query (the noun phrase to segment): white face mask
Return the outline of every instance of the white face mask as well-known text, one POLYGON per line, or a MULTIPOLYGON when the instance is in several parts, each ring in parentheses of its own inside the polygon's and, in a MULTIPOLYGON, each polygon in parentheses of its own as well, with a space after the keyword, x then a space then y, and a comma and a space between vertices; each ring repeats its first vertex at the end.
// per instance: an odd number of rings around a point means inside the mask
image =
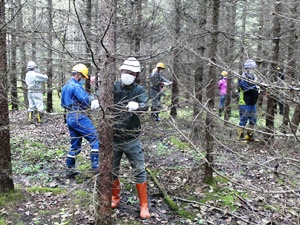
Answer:
POLYGON ((129 74, 123 73, 121 75, 121 80, 123 84, 127 86, 133 84, 133 81, 134 83, 136 77, 129 74))

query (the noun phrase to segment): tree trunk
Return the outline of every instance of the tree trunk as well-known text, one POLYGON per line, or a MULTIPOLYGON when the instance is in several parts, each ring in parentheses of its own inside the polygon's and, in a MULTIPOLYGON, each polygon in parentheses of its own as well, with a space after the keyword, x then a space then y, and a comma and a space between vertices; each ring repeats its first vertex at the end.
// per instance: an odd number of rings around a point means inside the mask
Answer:
MULTIPOLYGON (((85 28, 86 36, 88 37, 92 37, 91 33, 92 21, 92 0, 87 0, 86 3, 86 23, 85 28)), ((85 89, 90 95, 91 91, 91 88, 90 75, 89 77, 85 82, 85 89)), ((91 55, 89 45, 86 45, 86 56, 87 56, 91 55)), ((92 74, 91 72, 90 70, 90 74, 92 74)), ((89 67, 91 66, 89 65, 88 65, 89 67)), ((89 42, 91 41, 90 39, 89 42)))
POLYGON ((12 173, 11 154, 10 147, 10 140, 9 119, 8 100, 7 90, 8 92, 7 83, 8 79, 7 78, 7 67, 6 44, 6 40, 5 19, 5 1, 2 0, 0 3, 0 24, 2 28, 0 31, 0 141, 0 186, 0 193, 6 192, 14 190, 13 178, 12 173))
POLYGON ((112 143, 113 139, 113 126, 112 128, 113 121, 111 121, 112 113, 112 109, 108 107, 113 106, 113 94, 109 95, 106 93, 113 93, 113 84, 115 76, 112 72, 114 68, 113 63, 113 57, 108 56, 105 66, 105 71, 102 71, 100 78, 102 82, 99 89, 100 97, 100 104, 105 113, 104 117, 100 120, 98 128, 100 135, 101 147, 99 153, 100 162, 99 163, 99 174, 97 182, 98 189, 98 215, 96 221, 96 225, 107 225, 111 224, 111 197, 112 167, 112 159, 113 147, 112 143))
POLYGON ((214 105, 215 95, 216 71, 215 67, 217 51, 218 41, 218 30, 219 14, 220 0, 212 0, 212 22, 211 41, 211 45, 209 53, 209 57, 211 62, 209 69, 209 83, 207 87, 207 92, 208 106, 209 110, 207 113, 205 124, 206 122, 206 130, 205 128, 206 136, 206 159, 204 181, 209 184, 214 182, 213 175, 213 167, 212 169, 213 157, 212 153, 213 151, 213 135, 214 131, 213 118, 213 114, 212 116, 214 105))
MULTIPOLYGON (((276 69, 279 63, 279 54, 280 34, 280 29, 281 31, 280 23, 280 19, 279 15, 280 15, 282 10, 282 6, 280 1, 276 1, 275 6, 275 12, 273 24, 274 25, 273 30, 273 44, 274 42, 271 69, 271 77, 270 81, 276 82, 276 69)), ((274 124, 275 108, 277 101, 275 98, 275 95, 271 92, 269 92, 269 94, 267 104, 266 125, 268 134, 269 133, 273 133, 274 131, 274 124)), ((266 136, 267 140, 270 141, 274 138, 273 137, 268 135, 269 136, 266 136)))
MULTIPOLYGON (((242 15, 242 26, 241 39, 240 56, 240 62, 244 62, 245 60, 245 47, 246 43, 245 41, 246 37, 245 39, 246 31, 246 26, 247 12, 248 6, 247 4, 243 4, 242 15)), ((241 69, 239 73, 240 74, 244 73, 243 72, 242 68, 239 69, 241 69)))
MULTIPOLYGON (((20 54, 20 59, 19 64, 21 68, 21 75, 22 87, 24 99, 24 105, 28 106, 27 86, 25 82, 25 77, 27 68, 26 67, 27 62, 26 57, 26 44, 23 37, 19 37, 18 39, 20 54)), ((18 18, 16 23, 17 29, 17 30, 21 30, 24 28, 23 17, 23 13, 21 9, 18 13, 18 18)), ((22 8, 21 0, 16 0, 16 3, 18 8, 22 8)), ((33 7, 32 11, 33 15, 35 15, 35 8, 33 7)), ((33 47, 33 51, 35 51, 35 50, 33 47)), ((35 58, 32 59, 35 61, 35 58)))
MULTIPOLYGON (((295 78, 295 72, 294 68, 296 68, 295 49, 297 49, 296 38, 298 36, 296 32, 295 22, 295 18, 297 18, 298 14, 297 9, 297 5, 294 6, 296 7, 291 8, 291 12, 293 16, 293 17, 289 23, 290 24, 289 31, 289 43, 287 49, 287 60, 288 64, 285 70, 285 73, 288 77, 295 78)), ((284 106, 284 111, 282 123, 281 127, 281 131, 285 133, 289 123, 290 102, 286 97, 283 104, 284 106)), ((296 121, 296 118, 292 118, 292 121, 296 121)), ((295 117, 297 114, 294 113, 295 117)))
POLYGON ((205 48, 204 46, 200 46, 198 52, 199 56, 195 57, 199 60, 196 60, 197 64, 195 71, 194 80, 195 78, 195 95, 196 99, 193 110, 193 114, 195 117, 198 116, 198 115, 200 111, 200 104, 198 103, 202 103, 203 84, 204 64, 202 60, 199 58, 204 57, 205 48))
POLYGON ((300 105, 298 104, 297 103, 292 119, 291 124, 291 128, 293 133, 296 134, 300 121, 300 105))
POLYGON ((52 4, 52 0, 48 0, 48 23, 50 28, 49 30, 48 37, 48 41, 47 46, 48 44, 47 57, 47 73, 48 77, 47 84, 47 106, 46 111, 50 113, 53 112, 53 93, 52 89, 53 83, 53 67, 52 62, 53 64, 52 56, 53 52, 52 47, 53 44, 52 37, 53 24, 52 19, 52 12, 53 8, 52 4))
POLYGON ((99 123, 98 130, 100 133, 101 148, 99 152, 99 175, 97 180, 98 200, 98 211, 95 225, 108 225, 112 224, 111 211, 111 200, 112 196, 111 193, 112 171, 112 161, 113 147, 112 143, 113 139, 113 121, 111 121, 112 117, 112 107, 114 103, 113 97, 114 83, 116 74, 114 73, 115 69, 114 59, 112 56, 115 52, 116 46, 115 37, 115 25, 117 0, 108 0, 103 2, 102 3, 102 10, 100 10, 103 14, 103 28, 106 29, 105 26, 109 26, 104 41, 105 41, 106 51, 106 57, 104 60, 105 64, 103 70, 100 75, 101 85, 99 89, 99 102, 103 110, 104 116, 99 123))
MULTIPOLYGON (((235 54, 233 50, 231 49, 235 49, 235 44, 236 24, 236 13, 237 15, 236 8, 237 2, 235 1, 231 1, 230 4, 229 18, 230 24, 230 28, 232 36, 229 43, 229 48, 226 50, 229 52, 228 56, 226 64, 227 63, 228 64, 230 68, 232 68, 235 56, 234 54, 235 54)), ((227 87, 226 93, 225 110, 224 117, 225 121, 228 121, 231 116, 231 99, 233 94, 232 85, 232 74, 228 70, 227 87)))
POLYGON ((140 53, 141 44, 142 26, 142 18, 143 20, 142 11, 142 0, 136 0, 136 25, 134 39, 135 46, 134 47, 134 52, 136 53, 140 53))
MULTIPOLYGON (((260 13, 259 20, 259 24, 258 37, 256 54, 258 69, 263 75, 265 70, 264 65, 266 64, 263 59, 264 58, 263 51, 262 43, 263 41, 263 32, 265 17, 264 19, 265 14, 264 13, 260 13)), ((261 89, 260 93, 258 97, 257 103, 257 107, 258 107, 262 108, 263 104, 263 100, 265 93, 266 95, 265 89, 261 89)), ((261 0, 260 3, 260 11, 263 12, 265 6, 264 1, 265 0, 261 0)))
MULTIPOLYGON (((193 108, 193 114, 194 118, 197 118, 196 123, 193 124, 193 130, 192 137, 196 140, 200 138, 201 132, 203 129, 201 125, 200 126, 200 121, 202 121, 202 116, 199 115, 200 112, 203 95, 203 86, 204 68, 204 64, 205 64, 203 59, 205 55, 206 47, 205 42, 205 38, 201 37, 200 37, 196 39, 195 48, 195 52, 197 53, 195 59, 195 65, 194 80, 195 98, 193 108)), ((207 18, 207 10, 206 3, 207 5, 207 0, 205 0, 200 3, 197 4, 199 4, 197 8, 198 8, 197 15, 198 13, 198 22, 197 26, 199 30, 205 30, 206 28, 207 18)))
MULTIPOLYGON (((177 117, 177 108, 179 101, 179 93, 178 80, 178 76, 180 72, 180 68, 179 65, 180 61, 179 59, 180 55, 178 47, 175 47, 174 51, 173 52, 173 79, 171 99, 171 106, 170 115, 175 118, 177 117)), ((181 25, 180 16, 181 4, 181 0, 174 0, 175 20, 175 31, 174 38, 175 40, 179 40, 180 36, 181 25)))
MULTIPOLYGON (((12 33, 11 36, 11 62, 10 85, 10 90, 11 100, 12 110, 18 110, 18 99, 17 80, 17 38, 13 31, 12 33)), ((11 1, 11 18, 13 18, 15 13, 15 5, 14 1, 11 1)), ((16 24, 14 23, 16 22, 12 21, 13 24, 16 24)))

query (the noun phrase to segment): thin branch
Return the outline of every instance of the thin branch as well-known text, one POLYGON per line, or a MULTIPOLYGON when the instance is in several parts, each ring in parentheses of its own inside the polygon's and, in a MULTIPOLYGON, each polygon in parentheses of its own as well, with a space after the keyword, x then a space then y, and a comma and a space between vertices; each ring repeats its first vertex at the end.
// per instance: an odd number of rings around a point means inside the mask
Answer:
POLYGON ((93 63, 98 70, 100 70, 100 69, 96 63, 95 60, 93 51, 90 44, 88 40, 85 32, 78 14, 75 2, 77 0, 73 0, 73 4, 77 19, 80 26, 80 28, 81 30, 87 45, 91 54, 91 56, 93 63))

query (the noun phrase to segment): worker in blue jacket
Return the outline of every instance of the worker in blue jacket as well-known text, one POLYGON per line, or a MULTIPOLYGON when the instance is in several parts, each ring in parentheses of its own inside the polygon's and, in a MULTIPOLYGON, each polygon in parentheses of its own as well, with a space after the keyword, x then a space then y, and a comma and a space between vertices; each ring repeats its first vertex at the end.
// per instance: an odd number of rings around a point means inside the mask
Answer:
POLYGON ((71 139, 71 146, 66 159, 66 177, 71 178, 78 174, 79 172, 75 170, 76 157, 81 151, 82 138, 84 138, 90 143, 91 149, 91 166, 93 170, 97 170, 98 166, 98 158, 99 140, 96 128, 85 112, 89 108, 95 109, 99 107, 99 102, 94 96, 87 93, 82 86, 84 82, 88 77, 88 69, 85 65, 80 63, 76 65, 72 68, 72 76, 70 80, 64 85, 62 89, 61 100, 61 106, 67 110, 66 120, 70 135, 71 139))
POLYGON ((240 120, 238 130, 238 139, 242 139, 244 138, 248 141, 259 141, 254 138, 254 127, 257 121, 256 108, 256 104, 258 99, 260 87, 257 84, 257 78, 255 74, 256 63, 251 59, 245 61, 244 66, 244 71, 241 77, 238 82, 239 90, 239 103, 238 101, 239 108, 240 120), (244 136, 245 125, 249 122, 249 128, 245 129, 247 130, 245 137, 244 136))

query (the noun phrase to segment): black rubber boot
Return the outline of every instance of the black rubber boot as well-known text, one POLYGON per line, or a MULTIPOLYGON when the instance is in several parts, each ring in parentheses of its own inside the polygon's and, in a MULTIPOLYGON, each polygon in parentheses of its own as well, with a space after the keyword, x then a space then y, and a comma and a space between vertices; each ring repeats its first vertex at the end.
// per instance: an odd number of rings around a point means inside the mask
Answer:
POLYGON ((159 117, 159 113, 154 113, 155 119, 156 121, 160 121, 163 120, 159 117))
POLYGON ((80 174, 80 172, 75 170, 74 168, 67 168, 66 171, 66 177, 67 179, 71 179, 75 177, 76 175, 80 174))
POLYGON ((224 108, 219 108, 219 117, 221 117, 224 110, 224 108))

